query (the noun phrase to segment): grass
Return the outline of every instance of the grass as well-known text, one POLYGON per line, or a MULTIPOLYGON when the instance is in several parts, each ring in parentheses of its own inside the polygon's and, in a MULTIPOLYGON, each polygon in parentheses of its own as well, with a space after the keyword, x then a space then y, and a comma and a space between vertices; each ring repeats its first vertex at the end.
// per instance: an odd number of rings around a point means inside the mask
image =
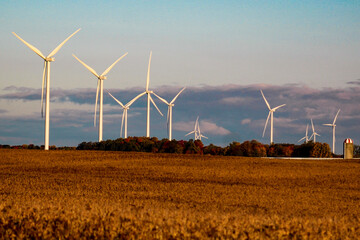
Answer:
POLYGON ((331 160, 327 161, 283 160, 234 157, 220 157, 190 155, 81 151, 0 150, 0 232, 0 238, 70 239, 85 238, 122 239, 154 238, 159 239, 217 238, 238 239, 314 239, 325 238, 332 239, 359 238, 360 234, 360 177, 360 161, 331 160))

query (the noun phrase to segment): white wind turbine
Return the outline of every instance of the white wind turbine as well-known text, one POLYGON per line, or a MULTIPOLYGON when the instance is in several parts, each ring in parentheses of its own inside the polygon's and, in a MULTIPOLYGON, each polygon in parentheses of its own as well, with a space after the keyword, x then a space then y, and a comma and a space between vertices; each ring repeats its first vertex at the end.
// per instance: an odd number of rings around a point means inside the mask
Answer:
POLYGON ((77 33, 81 29, 78 29, 66 39, 55 48, 49 55, 45 57, 39 49, 38 49, 21 38, 14 32, 12 32, 16 37, 32 50, 44 60, 43 76, 42 81, 41 105, 41 114, 43 118, 43 101, 44 93, 45 77, 46 79, 46 95, 45 116, 45 139, 44 148, 45 150, 49 150, 49 133, 50 105, 50 63, 56 60, 55 59, 54 56, 69 39, 77 33))
POLYGON ((93 74, 98 78, 98 80, 96 94, 95 110, 94 117, 94 126, 96 126, 96 116, 98 97, 100 91, 99 110, 99 136, 98 140, 100 143, 103 139, 103 82, 106 78, 106 74, 115 66, 115 64, 128 54, 129 53, 125 53, 124 55, 119 58, 100 75, 97 72, 82 61, 73 54, 74 59, 75 58, 86 68, 93 74))
POLYGON ((207 137, 201 134, 200 126, 199 123, 198 118, 199 120, 199 115, 196 120, 194 130, 185 135, 186 136, 190 135, 190 134, 194 133, 195 137, 194 141, 195 140, 201 140, 202 137, 207 138, 205 139, 209 139, 207 137))
POLYGON ((124 125, 124 138, 127 138, 127 112, 132 104, 139 98, 145 94, 145 92, 140 94, 134 98, 126 104, 124 105, 109 92, 108 93, 123 109, 122 120, 120 133, 120 137, 122 136, 123 126, 124 125), (124 121, 125 122, 125 126, 124 123, 124 121))
POLYGON ((305 140, 305 143, 308 143, 309 140, 308 135, 308 129, 309 125, 307 123, 306 132, 305 136, 298 141, 299 142, 303 140, 305 140))
POLYGON ((269 110, 269 112, 265 125, 263 132, 263 138, 265 133, 265 131, 270 117, 271 124, 270 129, 270 144, 273 144, 273 113, 278 109, 286 105, 286 104, 281 105, 274 108, 271 108, 262 91, 261 89, 260 91, 267 106, 269 110))
POLYGON ((168 133, 168 138, 171 142, 172 138, 172 108, 174 105, 174 103, 178 96, 184 91, 186 87, 184 87, 184 88, 180 90, 178 94, 174 97, 170 103, 156 94, 155 93, 153 94, 166 104, 168 105, 167 121, 168 133))
POLYGON ((154 92, 149 90, 150 72, 151 59, 152 55, 152 50, 150 53, 148 68, 147 76, 146 89, 144 93, 148 94, 147 95, 147 124, 146 133, 146 137, 150 137, 150 100, 162 117, 163 115, 153 100, 151 96, 151 94, 154 94, 154 92))
POLYGON ((335 134, 336 120, 340 111, 340 109, 339 109, 336 115, 332 124, 322 124, 326 126, 331 126, 333 131, 333 142, 332 147, 332 151, 335 155, 335 134))
POLYGON ((313 140, 315 144, 316 142, 316 136, 320 136, 316 131, 315 133, 314 123, 313 125, 313 120, 311 119, 312 130, 313 132, 309 139, 310 140, 313 136, 313 140))

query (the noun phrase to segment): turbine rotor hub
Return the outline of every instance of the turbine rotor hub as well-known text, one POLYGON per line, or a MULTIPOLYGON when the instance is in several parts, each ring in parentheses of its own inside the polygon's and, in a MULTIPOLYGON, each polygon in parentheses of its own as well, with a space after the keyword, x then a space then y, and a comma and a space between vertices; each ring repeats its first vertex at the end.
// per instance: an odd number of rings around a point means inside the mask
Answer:
POLYGON ((108 78, 105 76, 101 76, 100 75, 99 80, 106 80, 108 78))
POLYGON ((47 57, 49 58, 45 58, 46 63, 47 62, 51 62, 55 61, 55 58, 51 57, 47 57))

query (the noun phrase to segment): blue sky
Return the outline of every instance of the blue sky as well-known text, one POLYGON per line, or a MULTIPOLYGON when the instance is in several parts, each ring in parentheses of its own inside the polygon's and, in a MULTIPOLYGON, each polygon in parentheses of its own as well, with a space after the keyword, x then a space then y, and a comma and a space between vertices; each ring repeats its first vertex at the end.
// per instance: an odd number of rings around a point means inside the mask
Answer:
MULTIPOLYGON (((360 59, 360 1, 156 1, 35 1, 3 1, 0 10, 1 29, 0 34, 0 143, 20 144, 31 142, 43 144, 43 121, 39 114, 42 60, 11 34, 12 30, 38 48, 46 55, 77 28, 83 28, 55 56, 56 60, 51 69, 51 89, 54 103, 51 107, 51 133, 50 144, 63 145, 76 145, 80 140, 95 141, 97 132, 91 125, 96 79, 70 55, 74 53, 98 72, 102 72, 114 61, 126 52, 130 53, 113 68, 104 84, 105 88, 122 94, 115 97, 131 98, 126 92, 135 94, 145 87, 147 64, 150 49, 153 53, 150 86, 169 98, 185 85, 189 88, 188 93, 184 92, 187 101, 177 103, 180 115, 173 121, 178 122, 178 129, 190 127, 198 114, 208 126, 211 142, 223 145, 233 140, 242 141, 255 138, 266 143, 267 138, 261 139, 262 127, 266 117, 266 108, 257 90, 277 88, 288 92, 297 91, 302 99, 280 99, 292 102, 299 108, 304 104, 304 110, 310 103, 305 98, 306 94, 313 99, 315 107, 312 114, 318 116, 319 124, 326 123, 339 108, 350 109, 357 113, 342 111, 344 118, 354 119, 348 123, 359 127, 358 86, 360 59), (226 95, 241 102, 234 105, 226 100, 215 113, 209 105, 209 97, 223 102, 226 95), (84 98, 80 105, 79 99, 54 98, 66 94, 82 93, 84 98), (327 98, 333 91, 351 96, 348 100, 327 98), (251 127, 240 124, 246 118, 252 123, 259 121, 258 125, 251 127), (221 90, 222 97, 218 96, 213 88, 221 90), (76 112, 82 112, 80 123, 76 112), (229 92, 228 85, 238 90, 229 92), (82 131, 75 134, 71 127, 82 131), (252 104, 249 98, 259 102, 252 104), (248 94, 245 90, 255 88, 248 94), (58 131, 59 121, 63 127, 58 131), (28 93, 35 94, 30 99, 28 93)), ((283 133, 280 129, 274 140, 293 142, 300 138, 298 128, 306 123, 307 116, 293 110, 291 106, 279 112, 278 116, 284 127, 291 122, 296 124, 283 133)), ((104 138, 114 138, 119 125, 115 113, 116 106, 109 100, 104 110, 115 118, 109 118, 104 127, 104 138)), ((145 115, 140 101, 132 118, 139 120, 137 129, 141 129, 141 120, 145 115)), ((154 112, 154 136, 165 137, 164 131, 154 112)), ((348 132, 338 137, 337 151, 341 151, 341 139, 354 134, 354 130, 348 132)), ((329 141, 330 135, 324 127, 324 141, 329 141)), ((187 132, 179 130, 175 138, 181 138, 187 132)), ((268 97, 276 102, 281 93, 268 97)), ((212 102, 213 106, 220 106, 221 102, 212 102)), ((359 131, 354 138, 359 140, 359 131)))

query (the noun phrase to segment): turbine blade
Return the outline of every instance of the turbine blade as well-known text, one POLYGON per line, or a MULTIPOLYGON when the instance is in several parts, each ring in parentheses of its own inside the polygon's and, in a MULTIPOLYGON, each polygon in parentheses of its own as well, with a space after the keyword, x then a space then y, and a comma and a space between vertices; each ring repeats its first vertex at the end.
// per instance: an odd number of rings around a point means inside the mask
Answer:
POLYGON ((125 109, 123 110, 122 119, 121 127, 120 134, 120 138, 122 136, 123 126, 125 114, 126 109, 125 111, 125 109))
POLYGON ((269 112, 265 125, 263 132, 262 138, 263 137, 264 137, 265 132, 269 119, 271 112, 269 112))
POLYGON ((195 131, 192 131, 187 134, 184 136, 187 136, 193 133, 195 133, 195 131))
POLYGON ((147 79, 146 86, 146 90, 147 92, 149 87, 150 73, 150 67, 151 63, 152 51, 150 51, 150 54, 148 66, 147 79))
POLYGON ((340 111, 340 109, 339 109, 334 119, 333 124, 334 126, 336 121, 336 120, 340 111))
POLYGON ((304 137, 302 138, 297 142, 299 142, 305 139, 307 137, 304 137))
POLYGON ((186 87, 184 87, 184 88, 179 91, 179 92, 170 103, 170 104, 174 103, 177 98, 182 92, 183 91, 184 91, 186 87))
POLYGON ((42 85, 41 100, 41 116, 43 119, 43 112, 44 104, 43 106, 44 100, 43 102, 44 98, 44 91, 45 77, 47 65, 47 63, 48 62, 44 61, 44 67, 43 72, 42 85))
POLYGON ((109 92, 107 91, 110 96, 121 106, 124 108, 126 107, 117 99, 109 92))
POLYGON ((169 134, 169 127, 170 123, 169 122, 169 118, 170 110, 171 106, 168 106, 167 119, 167 131, 169 134))
POLYGON ((167 119, 167 124, 169 128, 169 118, 170 110, 170 106, 168 106, 167 119))
POLYGON ((98 96, 99 92, 100 80, 98 80, 96 94, 95 108, 94 117, 94 126, 96 126, 96 116, 97 108, 98 96))
POLYGON ((314 127, 314 125, 312 120, 311 118, 311 122, 313 134, 315 132, 314 127))
POLYGON ((333 124, 321 124, 327 126, 331 126, 332 128, 333 124))
POLYGON ((125 107, 130 107, 137 99, 146 94, 146 92, 144 92, 140 94, 134 98, 125 105, 125 107))
POLYGON ((169 105, 169 103, 164 99, 159 96, 155 93, 153 92, 154 95, 160 100, 166 104, 169 105))
POLYGON ((280 108, 286 105, 287 104, 283 104, 281 105, 274 108, 273 107, 273 111, 275 111, 280 108))
POLYGON ((162 117, 163 115, 153 100, 151 96, 151 94, 149 94, 149 97, 152 103, 156 108, 160 114, 162 117))
POLYGON ((67 41, 79 31, 82 29, 80 28, 77 30, 67 38, 52 51, 48 56, 49 57, 50 57, 54 56, 67 41))
POLYGON ((201 137, 208 139, 209 138, 205 136, 200 134, 201 137))
POLYGON ((115 64, 123 58, 129 53, 127 51, 124 55, 119 58, 109 67, 101 74, 101 76, 105 76, 115 65, 115 64))
POLYGON ((262 95, 265 102, 268 107, 269 110, 271 110, 271 108, 263 93, 262 90, 260 90, 262 95))
POLYGON ((46 57, 43 55, 41 51, 32 45, 28 43, 20 37, 14 32, 12 32, 16 37, 26 45, 38 55, 45 60, 46 57))
POLYGON ((78 58, 73 54, 71 55, 75 58, 86 68, 98 78, 100 77, 94 69, 93 69, 78 58))

